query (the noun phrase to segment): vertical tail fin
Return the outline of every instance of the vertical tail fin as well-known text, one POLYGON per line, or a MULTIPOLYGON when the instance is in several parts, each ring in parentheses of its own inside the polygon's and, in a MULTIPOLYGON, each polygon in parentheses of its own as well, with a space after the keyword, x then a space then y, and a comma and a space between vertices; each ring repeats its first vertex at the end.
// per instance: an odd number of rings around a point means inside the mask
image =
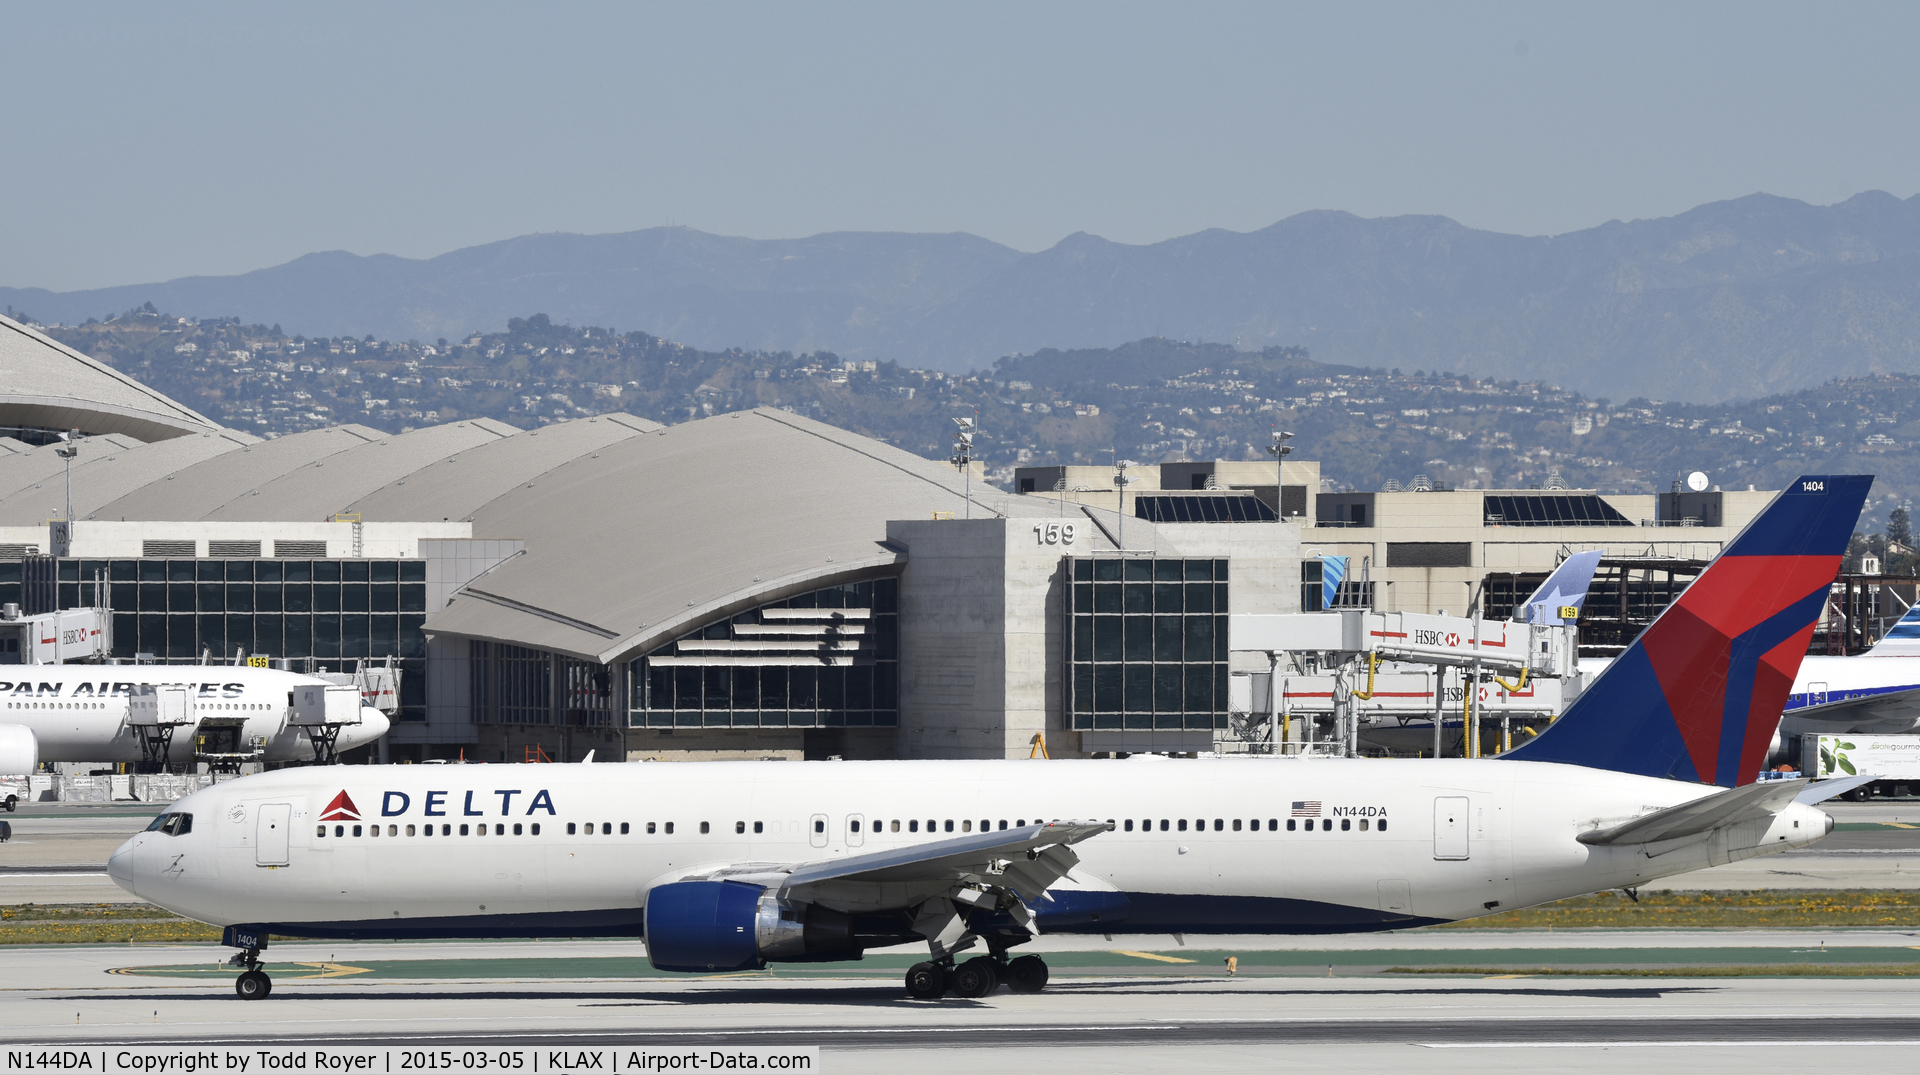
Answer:
POLYGON ((1642 775, 1733 786, 1755 780, 1872 481, 1872 476, 1814 476, 1799 477, 1736 537, 1709 566, 1546 731, 1502 758, 1562 762, 1642 775))
POLYGON ((1524 603, 1514 609, 1514 620, 1534 624, 1564 625, 1576 620, 1587 596, 1597 566, 1602 554, 1598 550, 1571 554, 1524 603))

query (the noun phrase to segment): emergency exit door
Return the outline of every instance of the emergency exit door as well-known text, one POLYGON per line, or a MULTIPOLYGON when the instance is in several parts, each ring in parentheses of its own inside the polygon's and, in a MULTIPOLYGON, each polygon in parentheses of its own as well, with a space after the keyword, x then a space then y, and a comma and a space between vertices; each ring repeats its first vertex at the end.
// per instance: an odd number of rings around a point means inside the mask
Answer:
POLYGON ((284 866, 289 864, 290 828, 291 804, 263 804, 259 809, 256 824, 256 866, 284 866))
POLYGON ((1469 800, 1464 796, 1436 797, 1434 808, 1434 858, 1438 860, 1465 860, 1469 858, 1468 808, 1469 800))

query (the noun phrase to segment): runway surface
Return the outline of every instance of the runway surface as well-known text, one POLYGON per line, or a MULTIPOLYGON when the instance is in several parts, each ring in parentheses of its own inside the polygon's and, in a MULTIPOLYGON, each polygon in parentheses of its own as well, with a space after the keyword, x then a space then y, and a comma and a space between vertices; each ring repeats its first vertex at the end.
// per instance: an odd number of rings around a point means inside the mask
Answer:
MULTIPOLYGON (((860 979, 823 966, 801 976, 632 977, 601 973, 637 945, 510 945, 296 945, 272 951, 277 964, 309 963, 310 978, 280 977, 267 1001, 239 1002, 213 964, 224 952, 204 946, 41 948, 5 952, 7 1017, 0 1039, 11 1043, 428 1045, 456 1049, 512 1044, 553 1048, 815 1046, 824 1071, 943 1071, 1031 1064, 1065 1072, 1169 1070, 1536 1071, 1543 1065, 1573 1071, 1694 1071, 1737 1064, 1884 1065, 1902 1071, 1920 1040, 1920 978, 1784 979, 1637 979, 1505 977, 1363 978, 1284 975, 1228 978, 1220 965, 1124 964, 1125 953, 1061 952, 1050 956, 1058 975, 1043 994, 913 1002, 893 978, 860 979), (432 978, 353 974, 377 955, 394 965, 429 956, 445 964, 473 960, 471 977, 440 967, 432 978), (208 971, 201 979, 107 973, 130 967, 184 967, 190 959, 208 971), (574 978, 552 978, 555 962, 573 964, 574 978)), ((1776 936, 1698 934, 1628 937, 1615 953, 1629 960, 1668 951, 1692 955, 1703 941, 1844 946, 1912 954, 1913 934, 1834 931, 1776 936)), ((1447 937, 1456 950, 1484 946, 1483 956, 1520 942, 1552 959, 1572 954, 1559 935, 1447 937)), ((1434 941, 1415 932, 1388 942, 1406 960, 1434 941)))

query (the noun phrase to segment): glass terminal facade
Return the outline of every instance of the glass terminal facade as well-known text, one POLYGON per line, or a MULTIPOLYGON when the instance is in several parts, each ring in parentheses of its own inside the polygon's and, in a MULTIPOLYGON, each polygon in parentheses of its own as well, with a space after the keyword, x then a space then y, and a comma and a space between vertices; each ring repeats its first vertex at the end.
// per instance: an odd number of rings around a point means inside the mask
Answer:
MULTIPOLYGON (((422 560, 141 559, 61 559, 56 568, 58 608, 93 604, 97 580, 104 580, 104 603, 113 610, 114 656, 130 660, 143 653, 167 663, 196 663, 208 652, 216 663, 231 661, 237 647, 251 656, 314 658, 339 670, 351 670, 351 659, 395 657, 402 672, 400 720, 424 721, 426 565, 422 560)), ((0 561, 0 602, 23 603, 22 561, 0 561)))
POLYGON ((1071 644, 1067 707, 1074 729, 1211 729, 1228 727, 1228 560, 1218 559, 1078 558, 1071 561, 1070 602, 1071 644))
POLYGON ((823 588, 711 622, 631 663, 631 724, 636 727, 896 727, 898 723, 899 666, 898 579, 886 578, 823 588))
POLYGON ((606 727, 612 725, 614 696, 610 669, 599 664, 541 650, 472 639, 469 643, 469 671, 473 722, 480 724, 552 725, 558 723, 579 727, 606 727), (562 688, 556 695, 555 684, 562 688))

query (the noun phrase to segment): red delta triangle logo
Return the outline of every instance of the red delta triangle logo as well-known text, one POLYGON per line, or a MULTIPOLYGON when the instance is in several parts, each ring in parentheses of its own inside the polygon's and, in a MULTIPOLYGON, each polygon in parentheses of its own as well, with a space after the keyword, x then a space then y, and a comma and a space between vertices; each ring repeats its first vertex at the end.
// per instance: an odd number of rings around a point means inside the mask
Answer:
POLYGON ((360 812, 346 791, 342 790, 333 799, 325 809, 319 820, 324 821, 361 821, 360 812))

